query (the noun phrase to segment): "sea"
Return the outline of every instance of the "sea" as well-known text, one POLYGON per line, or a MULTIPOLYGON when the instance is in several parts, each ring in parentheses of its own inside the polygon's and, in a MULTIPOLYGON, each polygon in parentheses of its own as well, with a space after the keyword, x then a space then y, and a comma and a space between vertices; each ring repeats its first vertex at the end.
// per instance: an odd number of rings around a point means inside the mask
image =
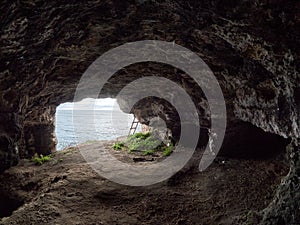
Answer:
MULTIPOLYGON (((57 108, 56 113, 56 124, 55 129, 57 141, 57 150, 61 150, 67 147, 74 146, 81 143, 86 141, 97 140, 112 140, 118 137, 128 135, 129 130, 133 119, 133 115, 124 113, 119 110, 117 117, 113 114, 111 109, 104 108, 98 107, 98 110, 78 110, 75 114, 74 110, 66 108, 57 108), (76 125, 76 132, 74 129, 74 121, 85 121, 82 126, 78 127, 76 125)), ((139 125, 138 130, 141 129, 139 125)))

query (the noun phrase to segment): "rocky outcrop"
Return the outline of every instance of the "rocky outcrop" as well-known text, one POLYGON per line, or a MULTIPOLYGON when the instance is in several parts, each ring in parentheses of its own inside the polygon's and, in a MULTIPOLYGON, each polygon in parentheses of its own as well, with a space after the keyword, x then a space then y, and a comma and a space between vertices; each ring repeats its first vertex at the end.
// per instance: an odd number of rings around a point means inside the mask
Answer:
MULTIPOLYGON (((35 153, 49 153, 55 149, 54 123, 55 107, 63 102, 72 101, 76 86, 82 74, 95 59, 108 50, 127 42, 148 39, 172 41, 193 51, 207 63, 217 77, 225 96, 227 108, 228 129, 222 152, 226 154, 227 150, 232 149, 230 144, 241 131, 251 139, 241 140, 233 154, 243 151, 242 147, 251 142, 263 145, 267 153, 276 145, 284 151, 289 141, 290 173, 280 187, 274 201, 264 213, 264 223, 276 224, 280 223, 295 224, 299 216, 299 155, 300 94, 299 57, 299 46, 300 4, 296 1, 287 2, 282 0, 240 1, 163 1, 159 3, 155 1, 87 1, 79 3, 75 1, 62 2, 26 1, 12 1, 4 0, 1 5, 0 22, 1 26, 0 99, 0 172, 16 163, 19 156, 28 157, 35 153)), ((172 80, 184 87, 196 104, 203 126, 209 126, 209 111, 206 100, 201 91, 187 75, 168 66, 152 63, 143 63, 127 67, 115 74, 105 86, 100 97, 109 96, 113 97, 129 82, 141 76, 163 76, 172 80)), ((162 113, 169 112, 167 124, 171 127, 176 127, 178 120, 167 104, 163 103, 162 113)), ((147 122, 147 116, 154 113, 160 100, 149 99, 149 104, 146 108, 147 115, 139 115, 147 122)), ((138 114, 140 107, 132 110, 138 114)), ((249 151, 247 157, 253 154, 249 151)))

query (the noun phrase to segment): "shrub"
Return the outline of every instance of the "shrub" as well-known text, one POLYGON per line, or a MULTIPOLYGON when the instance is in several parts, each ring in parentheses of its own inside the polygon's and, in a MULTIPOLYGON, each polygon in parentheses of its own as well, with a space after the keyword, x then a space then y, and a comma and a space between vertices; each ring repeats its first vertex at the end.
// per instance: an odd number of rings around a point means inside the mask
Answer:
POLYGON ((150 132, 144 133, 138 132, 140 133, 136 133, 130 136, 134 136, 136 138, 145 139, 149 137, 150 137, 150 132))
POLYGON ((166 144, 161 143, 161 140, 150 134, 152 133, 148 132, 146 133, 136 133, 132 135, 131 135, 123 142, 117 142, 113 145, 113 149, 118 150, 119 150, 123 149, 128 151, 129 153, 140 152, 144 155, 152 155, 156 152, 161 152, 162 155, 166 157, 170 155, 173 151, 174 147, 172 143, 168 146, 164 145, 166 144))
POLYGON ((166 156, 165 157, 170 155, 173 151, 174 147, 173 144, 168 145, 170 146, 165 147, 165 148, 162 154, 164 155, 162 156, 166 156))
POLYGON ((124 148, 124 143, 120 142, 118 142, 113 145, 113 149, 117 150, 121 150, 122 148, 123 146, 124 148))
MULTIPOLYGON (((127 141, 126 141, 128 148, 129 152, 140 151, 146 151, 156 149, 160 144, 160 140, 157 139, 152 136, 148 135, 138 135, 138 139, 137 137, 131 138, 127 141)), ((141 133, 136 133, 139 134, 141 133)))
POLYGON ((143 155, 147 156, 145 155, 150 155, 154 154, 155 150, 146 150, 148 151, 144 151, 143 154, 143 155))
POLYGON ((51 160, 51 158, 48 154, 48 156, 44 156, 41 154, 40 156, 36 155, 31 159, 32 161, 33 162, 38 165, 41 165, 45 162, 47 162, 51 160))

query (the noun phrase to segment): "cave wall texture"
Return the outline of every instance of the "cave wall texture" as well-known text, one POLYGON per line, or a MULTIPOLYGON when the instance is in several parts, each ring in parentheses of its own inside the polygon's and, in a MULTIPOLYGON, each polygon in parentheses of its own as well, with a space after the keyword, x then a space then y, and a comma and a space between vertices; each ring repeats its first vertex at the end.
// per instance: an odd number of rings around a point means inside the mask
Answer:
MULTIPOLYGON (((191 50, 200 56, 209 66, 216 76, 224 93, 227 107, 228 128, 222 152, 229 154, 231 150, 243 154, 243 146, 255 143, 250 149, 245 149, 250 156, 253 148, 270 153, 278 146, 288 153, 290 167, 290 172, 279 187, 273 201, 261 214, 261 224, 296 224, 300 217, 299 203, 300 199, 300 156, 299 152, 300 136, 299 132, 300 116, 300 78, 299 74, 300 2, 295 0, 213 0, 195 1, 191 0, 135 1, 103 0, 77 1, 73 0, 65 1, 15 1, 3 0, 1 5, 0 22, 1 26, 0 97, 0 172, 17 163, 20 157, 31 157, 35 152, 46 154, 55 150, 54 118, 56 105, 72 100, 76 86, 82 74, 95 59, 108 50, 124 43, 141 40, 155 40, 172 41, 191 50), (241 140, 234 147, 231 140, 241 140), (246 135, 254 139, 243 140, 246 135)), ((169 66, 152 63, 143 63, 130 66, 121 70, 105 85, 101 97, 114 96, 129 82, 141 76, 155 75, 167 77, 183 86, 192 97, 198 108, 199 114, 205 117, 202 122, 209 127, 207 103, 200 90, 186 74, 169 66)), ((134 111, 141 119, 146 119, 161 103, 150 99, 140 106, 137 105, 134 111)), ((177 116, 170 111, 169 124, 176 126, 177 116)), ((167 113, 169 109, 167 104, 163 104, 162 112, 167 113)))

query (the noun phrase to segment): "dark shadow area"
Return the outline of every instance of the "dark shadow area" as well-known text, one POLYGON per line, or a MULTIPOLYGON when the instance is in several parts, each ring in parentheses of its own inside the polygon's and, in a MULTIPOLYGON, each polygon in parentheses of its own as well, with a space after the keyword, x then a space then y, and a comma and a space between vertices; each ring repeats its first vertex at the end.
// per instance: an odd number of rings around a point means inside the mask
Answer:
POLYGON ((11 216, 14 211, 18 209, 18 208, 24 204, 24 202, 20 200, 13 198, 4 194, 0 192, 0 218, 7 217, 11 216))
POLYGON ((275 157, 285 152, 286 147, 290 141, 290 140, 278 135, 271 133, 265 131, 247 122, 239 121, 230 124, 227 128, 226 133, 222 147, 220 151, 219 155, 223 156, 227 156, 235 158, 258 159, 265 159, 275 157))

